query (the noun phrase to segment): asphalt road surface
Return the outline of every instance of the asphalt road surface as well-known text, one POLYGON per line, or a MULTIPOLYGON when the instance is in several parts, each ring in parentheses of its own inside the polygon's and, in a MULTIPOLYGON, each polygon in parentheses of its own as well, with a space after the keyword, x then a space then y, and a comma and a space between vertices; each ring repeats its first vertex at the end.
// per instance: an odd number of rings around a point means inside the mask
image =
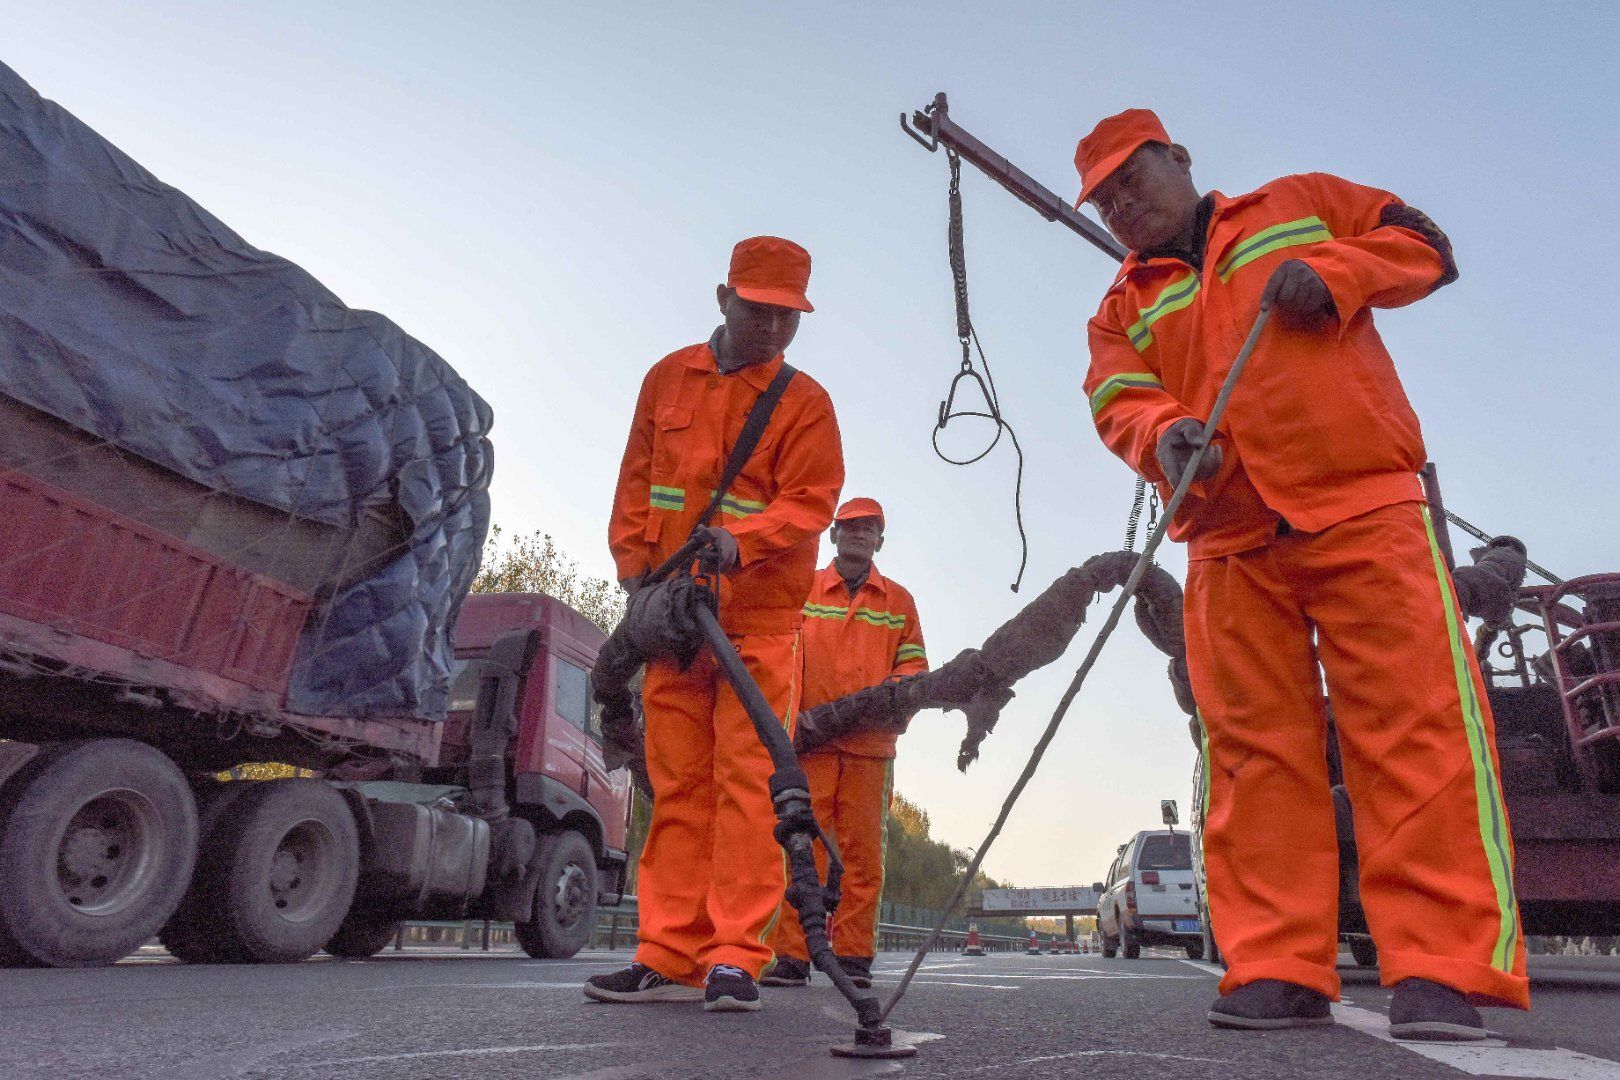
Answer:
MULTIPOLYGON (((589 952, 569 961, 535 961, 516 953, 447 952, 385 953, 372 961, 317 960, 286 967, 184 966, 155 953, 102 970, 0 970, 0 1077, 241 1078, 370 1080, 457 1077, 592 1080, 706 1077, 823 1080, 868 1076, 947 1077, 1383 1078, 1495 1076, 1620 1080, 1620 958, 1532 958, 1536 1012, 1486 1014, 1504 1038, 1482 1046, 1396 1044, 1385 1035, 1387 996, 1372 974, 1344 965, 1345 997, 1335 1027, 1260 1034, 1216 1031, 1203 1020, 1217 983, 1214 969, 1164 954, 1131 962, 1090 956, 933 955, 892 1020, 900 1040, 917 1044, 919 1055, 904 1062, 855 1062, 829 1057, 828 1047, 851 1036, 852 1014, 824 978, 810 989, 765 989, 765 1010, 756 1014, 705 1014, 698 1005, 613 1006, 586 1002, 578 990, 584 976, 627 963, 628 953, 589 952)), ((909 957, 890 952, 876 963, 879 987, 892 987, 909 957)))

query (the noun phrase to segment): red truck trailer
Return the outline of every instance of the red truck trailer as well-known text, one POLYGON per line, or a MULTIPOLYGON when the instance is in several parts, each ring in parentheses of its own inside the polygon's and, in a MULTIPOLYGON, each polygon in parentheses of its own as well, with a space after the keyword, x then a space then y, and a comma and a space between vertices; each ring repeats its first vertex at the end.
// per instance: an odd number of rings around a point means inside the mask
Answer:
POLYGON ((0 958, 8 964, 80 965, 113 962, 157 934, 184 960, 291 961, 325 948, 342 955, 369 955, 387 943, 401 918, 485 915, 514 919, 524 946, 535 956, 570 956, 586 942, 599 896, 614 900, 623 887, 629 779, 605 772, 587 690, 587 674, 605 635, 585 618, 553 598, 535 595, 472 596, 456 622, 456 656, 467 663, 453 685, 447 722, 304 715, 286 710, 284 698, 298 632, 316 609, 314 597, 19 470, 0 470, 0 736, 0 958), (481 728, 494 733, 500 812, 478 804, 470 787, 481 728), (244 762, 287 762, 316 772, 311 778, 221 782, 216 774, 244 762))

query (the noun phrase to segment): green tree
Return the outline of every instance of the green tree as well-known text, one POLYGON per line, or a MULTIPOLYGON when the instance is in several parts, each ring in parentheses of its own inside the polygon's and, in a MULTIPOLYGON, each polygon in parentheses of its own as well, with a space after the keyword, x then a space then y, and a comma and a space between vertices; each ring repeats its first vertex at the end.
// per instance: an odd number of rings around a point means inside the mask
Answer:
POLYGON ((544 593, 569 605, 592 621, 606 633, 611 633, 623 616, 626 597, 616 582, 583 574, 577 563, 559 550, 550 535, 537 531, 517 536, 504 545, 501 527, 495 526, 485 547, 483 562, 471 589, 478 593, 544 593))
MULTIPOLYGON (((939 910, 946 906, 972 859, 972 853, 931 838, 929 814, 896 791, 891 801, 886 834, 884 901, 897 904, 939 910)), ((977 874, 964 899, 963 909, 979 906, 984 889, 1008 887, 988 876, 981 870, 977 874)), ((1021 918, 978 920, 984 930, 1008 933, 1021 932, 1025 925, 1021 918)))

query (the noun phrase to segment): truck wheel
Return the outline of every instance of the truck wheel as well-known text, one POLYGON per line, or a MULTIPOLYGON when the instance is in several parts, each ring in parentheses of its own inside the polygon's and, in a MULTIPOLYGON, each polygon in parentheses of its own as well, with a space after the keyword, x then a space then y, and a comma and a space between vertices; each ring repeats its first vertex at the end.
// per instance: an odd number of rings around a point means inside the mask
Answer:
POLYGON ((334 936, 353 902, 359 871, 359 841, 354 817, 340 794, 322 781, 309 779, 240 782, 244 789, 226 808, 193 887, 199 928, 206 928, 210 951, 219 959, 237 962, 286 963, 301 961, 319 951, 334 936))
POLYGON ((1141 945, 1130 933, 1128 929, 1121 928, 1121 950, 1125 959, 1139 959, 1141 951, 1141 945))
POLYGON ((1187 958, 1195 961, 1202 960, 1205 954, 1205 948, 1203 939, 1188 942, 1185 946, 1185 950, 1187 958))
POLYGON ((516 935, 524 951, 534 958, 569 958, 578 953, 588 942, 595 920, 597 892, 597 870, 593 848, 582 835, 572 830, 542 837, 538 855, 541 871, 534 901, 532 921, 515 923, 516 935))
POLYGON ((180 906, 158 934, 159 941, 174 958, 190 964, 244 963, 246 959, 223 926, 223 905, 209 889, 207 868, 218 864, 227 857, 220 845, 221 825, 238 801, 254 787, 252 780, 211 783, 198 793, 199 815, 198 870, 180 906))
POLYGON ((1378 951, 1375 943, 1371 937, 1356 935, 1348 938, 1349 949, 1357 965, 1363 968, 1376 968, 1378 964, 1378 951))
POLYGON ((194 798, 184 775, 168 757, 145 744, 125 739, 106 739, 48 747, 8 783, 0 812, 0 950, 0 963, 71 968, 116 962, 153 936, 179 905, 197 857, 198 818, 194 798))
POLYGON ((383 951, 395 938, 404 920, 361 910, 351 910, 330 940, 324 945, 324 951, 333 956, 348 959, 364 959, 383 951))
POLYGON ((1118 942, 1114 939, 1104 936, 1102 939, 1101 951, 1104 958, 1111 959, 1116 957, 1118 949, 1118 942))

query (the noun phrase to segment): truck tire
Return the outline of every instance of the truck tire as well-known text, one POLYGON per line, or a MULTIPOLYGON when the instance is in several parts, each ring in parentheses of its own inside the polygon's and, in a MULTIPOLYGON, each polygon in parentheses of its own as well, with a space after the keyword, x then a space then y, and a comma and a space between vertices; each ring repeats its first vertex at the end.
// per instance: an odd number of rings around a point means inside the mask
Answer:
POLYGON ((369 958, 384 950, 395 938, 404 920, 363 910, 351 910, 332 937, 324 946, 324 951, 335 957, 350 959, 369 958))
POLYGON ((1140 958, 1141 946, 1126 927, 1121 927, 1121 951, 1124 958, 1133 960, 1140 958))
POLYGON ((1363 968, 1376 968, 1378 964, 1378 951, 1375 943, 1370 936, 1353 935, 1348 938, 1349 950, 1357 965, 1363 968))
POLYGON ((1105 935, 1102 939, 1101 952, 1103 957, 1107 959, 1112 959, 1116 957, 1118 949, 1118 941, 1105 935))
POLYGON ((1188 941, 1184 947, 1186 955, 1189 960, 1199 961, 1203 959, 1205 954, 1205 945, 1203 939, 1201 938, 1195 941, 1188 941))
POLYGON ((77 967, 112 964, 150 939, 174 912, 186 890, 197 855, 198 816, 190 785, 173 761, 150 746, 128 739, 113 738, 49 746, 6 785, 0 814, 0 963, 30 966, 77 967))
POLYGON ((530 957, 564 959, 574 956, 588 943, 595 920, 597 892, 597 870, 594 852, 589 842, 579 833, 570 830, 542 837, 537 855, 541 868, 530 922, 515 923, 515 933, 522 948, 530 957))
POLYGON ((217 962, 293 963, 314 955, 334 936, 348 912, 355 895, 360 859, 357 827, 347 803, 333 787, 314 779, 238 781, 244 788, 225 808, 188 897, 190 925, 176 927, 181 935, 206 942, 206 951, 217 962))
POLYGON ((180 906, 158 935, 159 941, 173 957, 187 964, 219 964, 247 962, 247 957, 226 930, 220 901, 210 892, 206 868, 217 865, 227 857, 221 846, 221 825, 238 801, 253 789, 254 781, 214 782, 198 792, 199 816, 198 871, 180 906))

